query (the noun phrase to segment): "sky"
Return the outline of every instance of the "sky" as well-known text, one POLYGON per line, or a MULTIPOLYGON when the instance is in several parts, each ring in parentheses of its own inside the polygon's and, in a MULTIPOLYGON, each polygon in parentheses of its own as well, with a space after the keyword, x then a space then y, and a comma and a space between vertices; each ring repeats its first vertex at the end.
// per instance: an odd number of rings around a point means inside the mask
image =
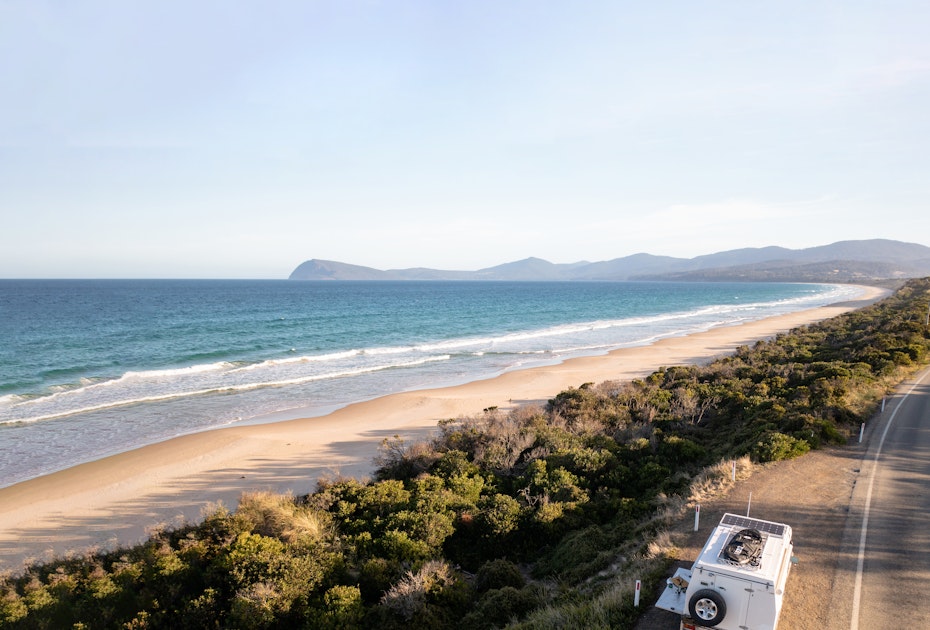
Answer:
POLYGON ((417 267, 474 270, 535 256, 557 263, 609 260, 642 252, 688 258, 730 249, 774 245, 797 249, 853 239, 887 238, 930 245, 930 4, 925 0, 683 1, 409 0, 124 1, 0 0, 0 278, 286 278, 299 263, 315 257, 386 269, 417 267))

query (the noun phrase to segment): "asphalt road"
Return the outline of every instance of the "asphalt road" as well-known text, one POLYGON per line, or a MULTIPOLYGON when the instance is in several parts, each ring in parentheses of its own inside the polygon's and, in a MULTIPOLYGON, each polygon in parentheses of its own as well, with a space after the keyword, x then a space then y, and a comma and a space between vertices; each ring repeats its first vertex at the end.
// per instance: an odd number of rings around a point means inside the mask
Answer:
MULTIPOLYGON (((903 388, 889 404, 871 433, 859 480, 853 496, 843 549, 844 560, 837 573, 837 584, 849 597, 849 625, 843 625, 851 630, 926 627, 930 620, 930 371, 925 370, 903 388)), ((834 598, 834 606, 842 606, 842 602, 834 598)))
MULTIPOLYGON (((821 487, 832 475, 821 463, 807 472, 816 476, 809 485, 787 469, 779 469, 813 498, 825 500, 821 506, 799 501, 780 484, 771 484, 784 493, 768 497, 767 513, 775 514, 777 520, 795 525, 795 549, 802 561, 789 580, 786 610, 778 630, 880 630, 930 627, 930 370, 924 370, 888 397, 885 410, 868 421, 863 444, 850 446, 834 458, 835 485, 828 491, 821 487), (816 578, 809 564, 814 561, 827 565, 822 578, 816 578)), ((678 615, 651 608, 637 626, 637 630, 678 630, 678 615)))

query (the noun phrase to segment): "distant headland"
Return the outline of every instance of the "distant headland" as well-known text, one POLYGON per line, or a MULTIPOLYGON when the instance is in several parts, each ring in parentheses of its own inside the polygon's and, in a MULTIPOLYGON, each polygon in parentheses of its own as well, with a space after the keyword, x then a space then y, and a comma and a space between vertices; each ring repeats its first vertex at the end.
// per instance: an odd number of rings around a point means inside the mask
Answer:
POLYGON ((418 268, 382 270, 335 261, 313 259, 303 262, 288 277, 292 280, 384 281, 640 281, 740 281, 865 283, 886 280, 899 280, 930 275, 930 246, 885 239, 841 241, 828 245, 794 250, 776 246, 730 250, 688 259, 640 253, 607 261, 558 264, 534 257, 474 271, 461 271, 418 268))

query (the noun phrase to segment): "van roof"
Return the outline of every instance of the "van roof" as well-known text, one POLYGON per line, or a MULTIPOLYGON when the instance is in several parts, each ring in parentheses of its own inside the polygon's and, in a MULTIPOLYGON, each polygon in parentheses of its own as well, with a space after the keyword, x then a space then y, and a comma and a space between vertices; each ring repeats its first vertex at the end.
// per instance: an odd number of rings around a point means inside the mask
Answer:
POLYGON ((701 553, 694 564, 694 568, 735 575, 758 582, 762 582, 775 586, 785 555, 790 553, 792 546, 792 531, 789 525, 727 513, 723 515, 720 522, 708 539, 701 553), (723 552, 727 544, 735 534, 745 529, 754 529, 762 534, 763 548, 758 562, 754 565, 740 565, 727 559, 723 552))

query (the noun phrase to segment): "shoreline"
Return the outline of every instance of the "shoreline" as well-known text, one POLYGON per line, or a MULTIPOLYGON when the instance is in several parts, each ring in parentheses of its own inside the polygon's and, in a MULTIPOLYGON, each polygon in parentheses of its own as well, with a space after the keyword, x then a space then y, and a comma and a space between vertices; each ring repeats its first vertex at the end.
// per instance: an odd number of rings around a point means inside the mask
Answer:
POLYGON ((488 407, 507 409, 527 404, 543 403, 563 390, 586 383, 638 378, 665 366, 706 362, 757 340, 866 306, 891 293, 876 287, 861 287, 865 292, 855 300, 676 337, 667 337, 649 345, 621 348, 602 355, 572 358, 556 364, 509 371, 494 377, 453 386, 402 392, 344 406, 324 415, 268 423, 236 425, 189 434, 77 466, 0 489, 0 571, 19 571, 26 564, 93 550, 108 550, 141 542, 157 527, 178 526, 199 520, 205 508, 220 502, 233 510, 242 492, 253 491, 304 494, 314 491, 318 478, 340 476, 362 478, 371 473, 379 442, 396 434, 410 440, 426 438, 441 420, 478 414, 488 407))

